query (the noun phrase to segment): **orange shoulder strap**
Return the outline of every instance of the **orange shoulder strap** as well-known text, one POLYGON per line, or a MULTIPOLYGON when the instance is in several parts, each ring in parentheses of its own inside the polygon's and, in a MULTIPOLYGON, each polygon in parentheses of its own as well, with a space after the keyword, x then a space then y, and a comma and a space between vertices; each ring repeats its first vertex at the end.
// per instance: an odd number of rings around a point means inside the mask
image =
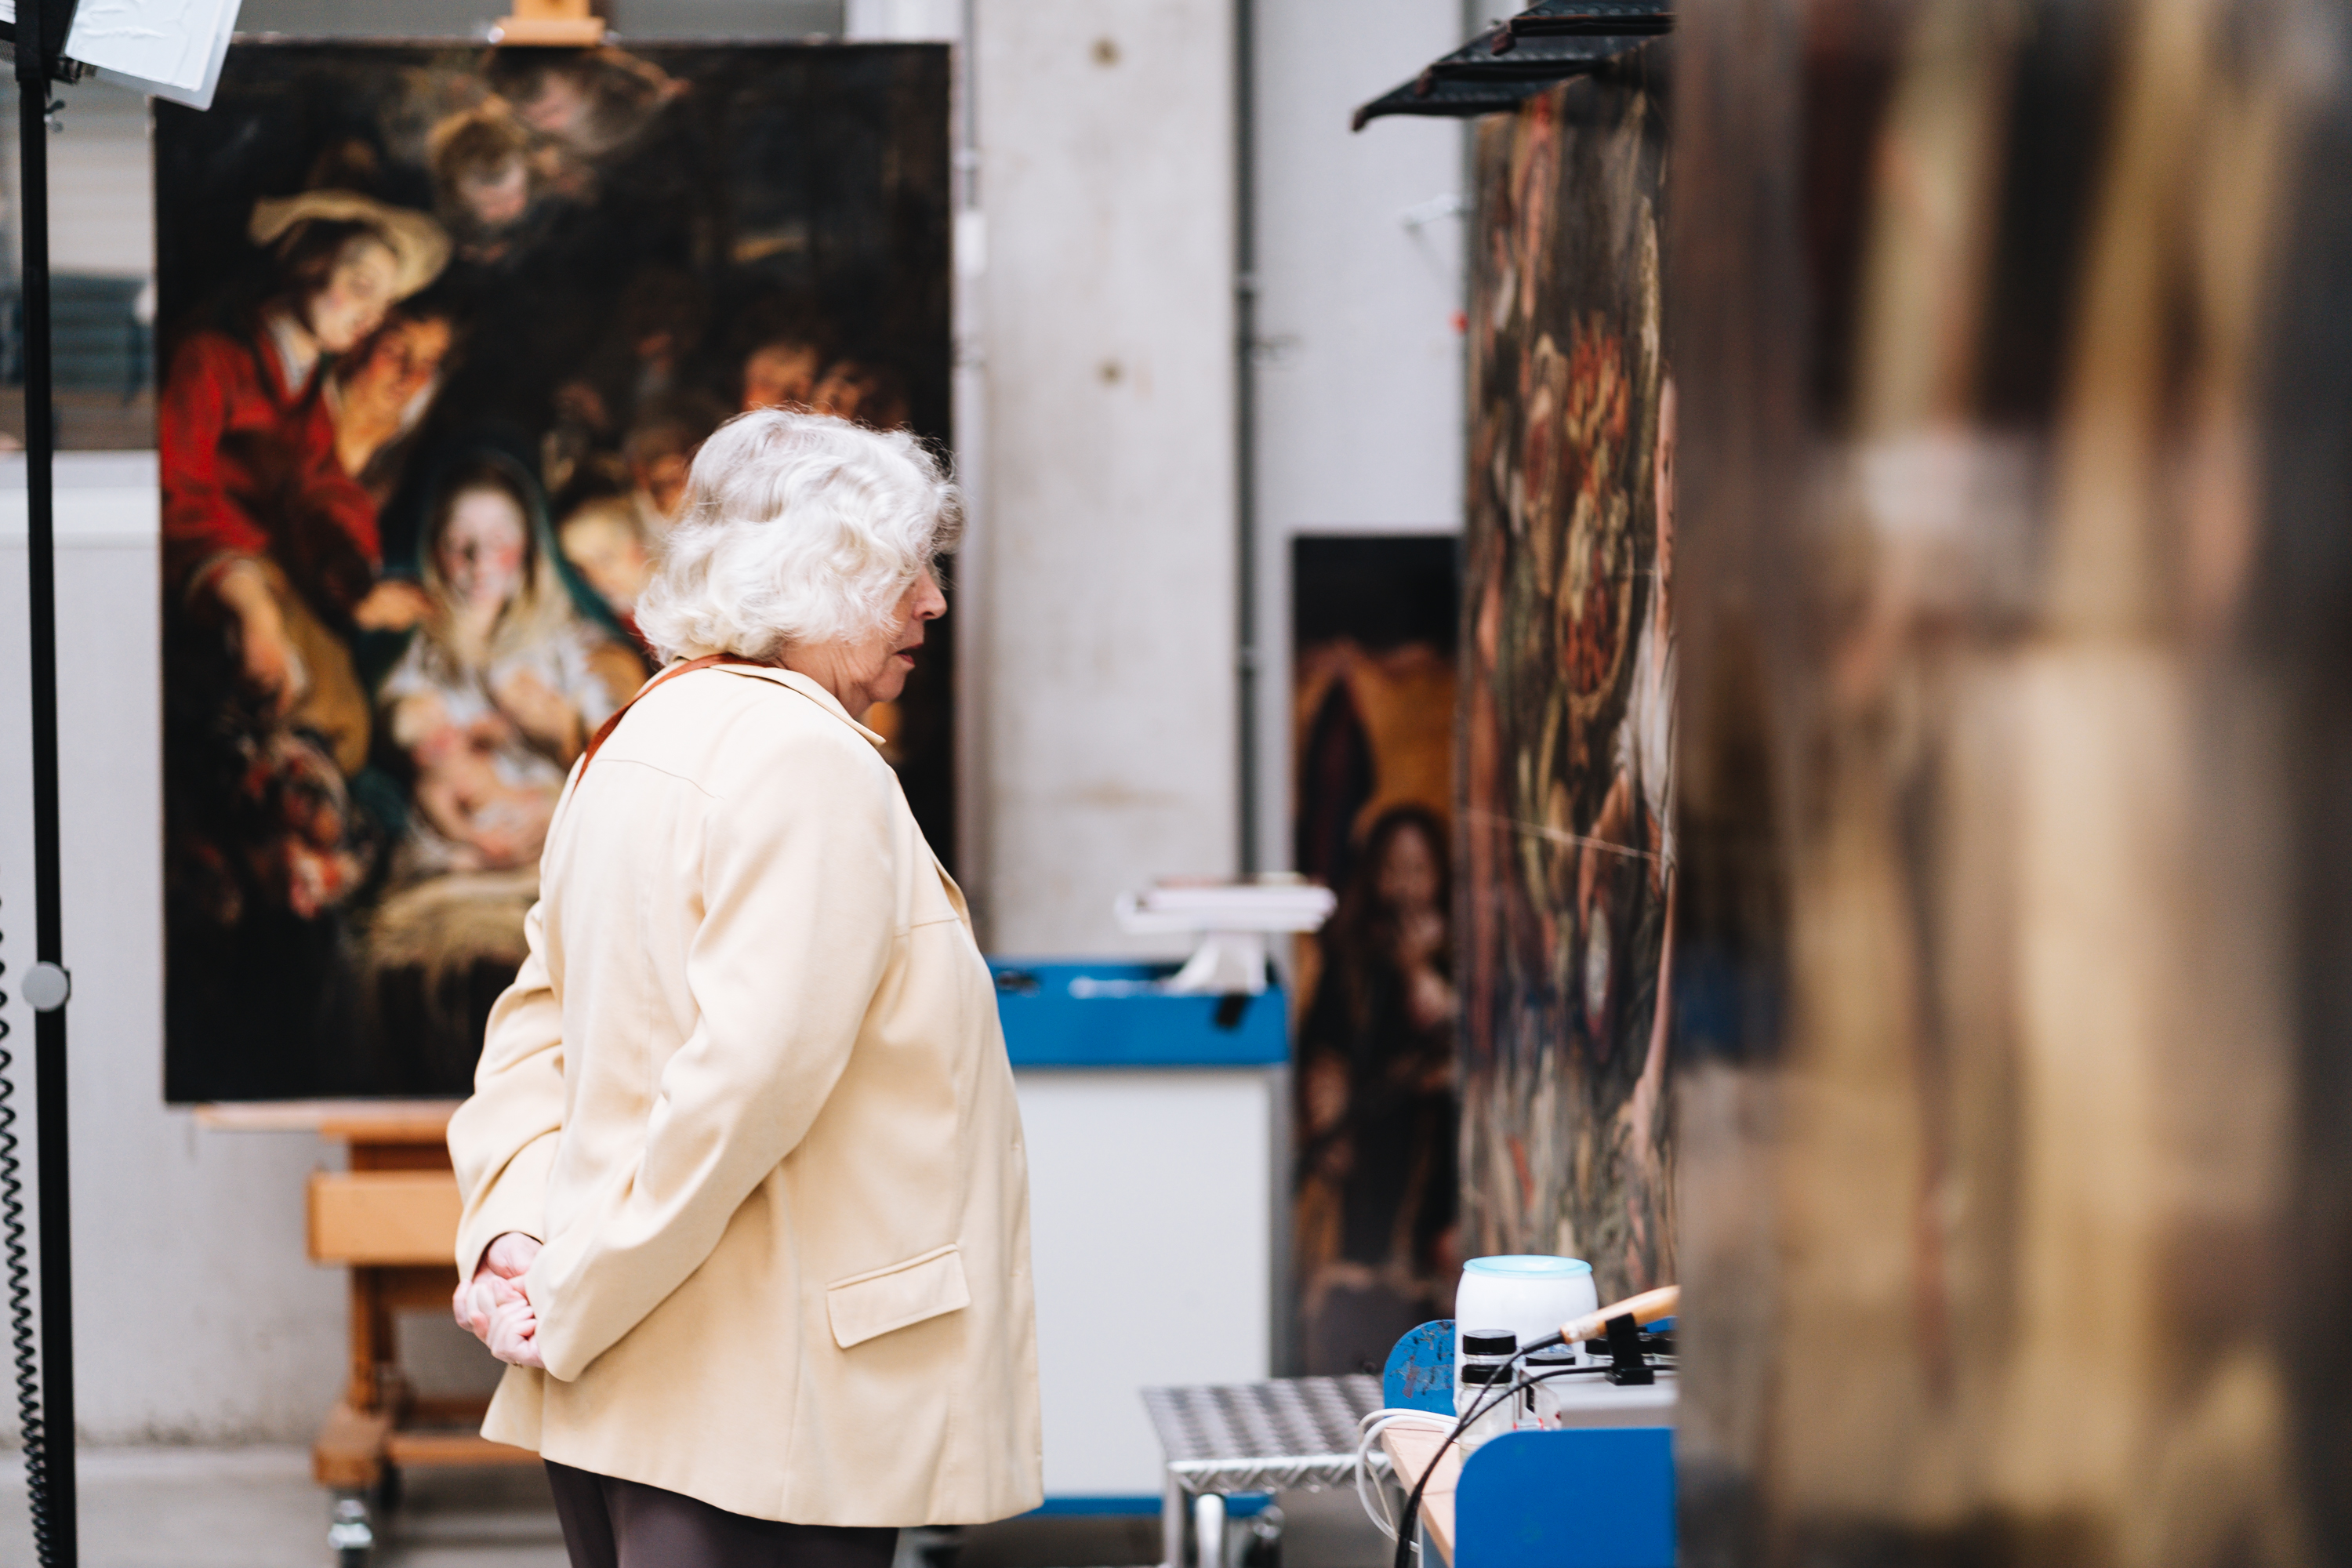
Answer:
MULTIPOLYGON (((644 686, 608 717, 594 733, 584 749, 579 767, 579 777, 583 778, 589 763, 631 708, 658 686, 678 676, 719 664, 758 665, 758 661, 730 654, 707 655, 667 668, 644 686)), ((579 783, 575 780, 573 786, 575 793, 579 783)))

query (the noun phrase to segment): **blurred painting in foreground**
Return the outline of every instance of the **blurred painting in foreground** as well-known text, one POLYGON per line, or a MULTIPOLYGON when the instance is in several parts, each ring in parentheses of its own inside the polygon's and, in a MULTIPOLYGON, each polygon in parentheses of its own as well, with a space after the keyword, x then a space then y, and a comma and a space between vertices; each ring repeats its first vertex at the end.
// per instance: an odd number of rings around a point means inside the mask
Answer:
POLYGON ((1472 411, 1462 728, 1463 1244, 1471 1254, 1554 1253, 1589 1259, 1604 1300, 1674 1279, 1673 1143, 1666 1090, 1675 849, 1673 822, 1675 640, 1672 611, 1674 395, 1662 339, 1661 252, 1667 128, 1649 45, 1595 75, 1547 89, 1478 125, 1470 330, 1472 411))
POLYGON ((1299 942, 1296 993, 1304 1000, 1295 1056, 1295 1273, 1298 1283, 1301 1370, 1313 1374, 1379 1370, 1395 1340, 1421 1321, 1449 1315, 1456 1272, 1456 1017, 1449 829, 1458 598, 1457 540, 1450 536, 1307 536, 1293 541, 1294 867, 1338 894, 1335 914, 1317 936, 1299 942))
MULTIPOLYGON (((594 730, 651 668, 632 614, 701 439, 740 409, 789 403, 947 437, 946 52, 940 47, 661 47, 623 52, 249 43, 234 47, 210 112, 156 108, 164 585, 168 1099, 464 1091, 488 1006, 518 965, 540 849, 568 768, 594 730)), ((949 851, 948 670, 934 661, 878 720, 925 829, 949 851)))
POLYGON ((2256 0, 1807 2, 1690 8, 1677 37, 1673 325, 1683 406, 1684 733, 1677 973, 1685 1390, 1677 1445, 1686 1563, 2277 1566, 2352 1561, 2352 1356, 2340 1320, 2352 1273, 2352 79, 2342 8, 2256 0))

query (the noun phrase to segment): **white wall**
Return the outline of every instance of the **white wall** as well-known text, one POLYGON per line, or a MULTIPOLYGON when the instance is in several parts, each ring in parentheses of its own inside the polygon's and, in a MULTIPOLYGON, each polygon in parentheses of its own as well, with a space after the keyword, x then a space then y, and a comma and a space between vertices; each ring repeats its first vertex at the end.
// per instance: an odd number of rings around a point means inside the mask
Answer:
POLYGON ((965 571, 965 596, 980 595, 987 617, 965 699, 983 705, 987 730, 972 777, 985 797, 981 890, 995 950, 1037 955, 1160 950, 1119 937, 1108 912, 1115 893, 1164 873, 1226 873, 1235 866, 1234 582, 1231 14, 1223 0, 983 0, 976 6, 980 190, 988 229, 984 277, 986 536, 982 561, 965 571))
MULTIPOLYGON (((59 91, 66 107, 58 117, 63 130, 49 138, 50 262, 57 272, 146 278, 152 272, 153 226, 146 100, 108 84, 90 82, 59 91)), ((20 240, 18 192, 19 163, 16 90, 13 81, 0 82, 0 221, 5 221, 7 268, 12 279, 17 268, 20 240)))
MULTIPOLYGON (((71 90, 67 111, 58 116, 64 129, 49 140, 51 263, 58 272, 144 277, 152 272, 153 232, 146 104, 139 96, 102 84, 89 83, 71 90)), ((13 199, 17 163, 13 92, 5 142, 7 184, 13 199)))
POLYGON ((1462 42, 1463 11, 1455 0, 1359 0, 1341 10, 1322 0, 1255 0, 1257 93, 1257 520, 1261 858, 1268 868, 1287 868, 1291 858, 1290 544, 1299 533, 1456 532, 1463 490, 1464 341, 1454 319, 1463 303, 1464 219, 1447 200, 1466 195, 1464 121, 1391 117, 1351 134, 1349 113, 1462 42))
POLYGON ((845 37, 856 41, 956 41, 961 37, 964 0, 845 0, 839 29, 845 37))
MULTIPOLYGON (((159 594, 152 458, 73 454, 59 459, 58 583, 66 959, 76 986, 68 1009, 78 1386, 82 1431, 99 1439, 308 1437, 341 1377, 344 1316, 341 1276, 304 1261, 302 1183, 321 1152, 308 1135, 209 1133, 162 1102, 160 668, 154 606, 159 594)), ((7 963, 9 1047, 18 1057, 17 1103, 29 1126, 31 1016, 14 994, 33 956, 28 668, 21 459, 0 466, 0 959, 7 963)))

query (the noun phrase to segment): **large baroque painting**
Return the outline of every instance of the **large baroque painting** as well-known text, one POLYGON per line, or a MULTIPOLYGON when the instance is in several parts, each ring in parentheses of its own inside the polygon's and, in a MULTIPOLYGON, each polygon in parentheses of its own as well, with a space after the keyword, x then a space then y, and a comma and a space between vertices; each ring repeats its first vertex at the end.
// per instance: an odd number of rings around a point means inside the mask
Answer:
POLYGON ((1471 360, 1472 414, 1462 721, 1463 1172, 1465 1245, 1471 1253, 1554 1252, 1590 1259, 1604 1298, 1674 1278, 1673 1155, 1666 1091, 1674 894, 1672 605, 1674 394, 1661 327, 1661 248, 1668 126, 1646 50, 1599 75, 1554 87, 1478 125, 1471 360))
MULTIPOLYGON (((164 590, 168 1098, 180 1100, 463 1092, 488 1005, 516 969, 541 847, 570 763, 655 661, 632 616, 701 439, 740 410, 794 404, 946 440, 949 360, 947 58, 942 47, 725 46, 567 50, 268 42, 236 46, 208 114, 158 106, 156 142, 164 590)), ((947 668, 935 661, 877 721, 930 838, 951 853, 947 668)))

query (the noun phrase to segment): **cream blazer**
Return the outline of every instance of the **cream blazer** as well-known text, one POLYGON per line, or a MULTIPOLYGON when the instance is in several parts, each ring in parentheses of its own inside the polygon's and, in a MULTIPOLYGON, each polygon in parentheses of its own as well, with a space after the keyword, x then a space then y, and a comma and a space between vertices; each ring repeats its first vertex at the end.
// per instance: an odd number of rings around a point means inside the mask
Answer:
POLYGON ((528 918, 529 957, 491 1015, 473 1095, 450 1121, 448 1142, 465 1200, 456 1262, 466 1278, 498 1234, 520 1230, 545 1243, 529 1279, 546 1371, 509 1368, 482 1433, 572 1467, 674 1490, 740 1514, 809 1524, 880 1526, 985 1521, 1035 1507, 1042 1480, 1025 1152, 992 987, 960 892, 931 854, 872 734, 808 678, 763 667, 720 666, 677 676, 643 696, 560 803, 542 858, 541 901, 528 918))

